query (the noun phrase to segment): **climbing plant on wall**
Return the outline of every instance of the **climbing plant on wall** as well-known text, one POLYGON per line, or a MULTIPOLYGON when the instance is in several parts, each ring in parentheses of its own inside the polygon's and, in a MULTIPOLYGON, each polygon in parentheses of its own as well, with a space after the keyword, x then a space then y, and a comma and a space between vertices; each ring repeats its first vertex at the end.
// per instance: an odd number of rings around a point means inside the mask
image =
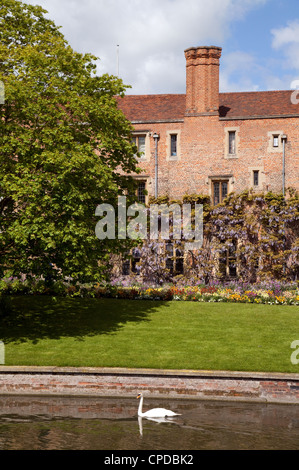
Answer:
POLYGON ((209 197, 204 195, 187 195, 180 201, 172 201, 166 196, 150 200, 150 204, 194 203, 203 204, 203 244, 199 251, 185 253, 185 269, 184 276, 168 272, 166 263, 167 252, 160 249, 158 254, 156 247, 152 250, 154 244, 148 244, 140 250, 140 257, 138 261, 138 271, 140 281, 144 270, 145 280, 149 278, 150 267, 155 274, 155 278, 159 283, 180 280, 186 280, 189 285, 200 282, 208 283, 214 279, 225 279, 236 277, 241 280, 251 282, 268 279, 295 280, 299 278, 299 198, 295 191, 289 190, 287 197, 269 192, 265 194, 259 194, 249 191, 245 191, 239 194, 231 193, 223 202, 215 207, 211 206, 209 197))

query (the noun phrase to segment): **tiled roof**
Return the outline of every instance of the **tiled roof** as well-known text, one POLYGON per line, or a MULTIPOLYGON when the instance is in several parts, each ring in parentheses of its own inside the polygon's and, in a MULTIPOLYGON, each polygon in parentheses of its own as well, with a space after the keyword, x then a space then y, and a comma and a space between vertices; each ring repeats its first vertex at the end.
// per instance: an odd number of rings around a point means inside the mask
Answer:
POLYGON ((165 94, 161 95, 128 95, 121 99, 122 98, 117 97, 120 107, 127 118, 129 120, 133 122, 142 122, 163 121, 167 120, 171 121, 183 119, 185 114, 185 106, 186 96, 182 94, 165 94))
POLYGON ((271 116, 269 117, 280 116, 299 115, 299 104, 296 105, 291 102, 292 91, 289 90, 285 91, 272 91, 250 92, 224 93, 220 93, 220 117, 232 118, 235 117, 245 117, 250 118, 271 116))
MULTIPOLYGON (((233 93, 220 93, 219 96, 220 105, 219 109, 221 118, 227 119, 242 118, 275 117, 282 116, 299 116, 299 104, 292 104, 291 99, 292 91, 288 90, 286 91, 239 92, 233 93)), ((184 120, 185 112, 186 94, 162 94, 160 95, 128 95, 123 98, 116 97, 120 108, 131 122, 135 123, 139 122, 141 123, 163 121, 169 121, 184 120)))

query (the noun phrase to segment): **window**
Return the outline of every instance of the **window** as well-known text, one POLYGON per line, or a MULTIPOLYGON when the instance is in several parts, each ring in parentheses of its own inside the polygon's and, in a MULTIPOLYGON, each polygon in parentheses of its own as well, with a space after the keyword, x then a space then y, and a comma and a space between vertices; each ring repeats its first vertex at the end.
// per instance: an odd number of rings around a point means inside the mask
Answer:
POLYGON ((134 135, 132 139, 137 148, 138 153, 140 158, 145 158, 146 146, 146 135, 134 135))
POLYGON ((171 129, 166 131, 166 159, 172 161, 176 161, 180 159, 180 155, 181 149, 180 139, 181 131, 178 129, 171 129))
POLYGON ((137 275, 141 274, 140 273, 140 268, 138 264, 140 262, 141 254, 139 249, 137 248, 133 248, 131 252, 127 252, 125 255, 125 259, 123 259, 122 264, 122 274, 123 276, 127 276, 131 274, 131 273, 135 273, 137 275))
POLYGON ((143 178, 136 177, 135 182, 136 184, 133 192, 129 194, 132 196, 130 197, 134 197, 135 201, 138 203, 146 205, 148 202, 148 189, 147 191, 148 184, 147 177, 143 178))
POLYGON ((224 128, 224 157, 227 158, 238 158, 238 155, 240 143, 240 128, 238 127, 230 127, 228 128, 224 128))
POLYGON ((126 276, 130 274, 130 259, 125 259, 122 264, 122 275, 126 276))
POLYGON ((267 133, 268 137, 268 149, 267 147, 268 152, 278 152, 278 153, 282 151, 282 143, 281 136, 283 135, 283 131, 281 130, 272 130, 274 131, 270 131, 267 133))
POLYGON ((212 181, 212 195, 213 205, 216 205, 222 202, 227 197, 228 193, 228 180, 224 180, 222 181, 212 181))
POLYGON ((138 181, 138 185, 137 194, 138 202, 145 204, 146 202, 146 182, 144 181, 140 181, 139 183, 138 181))
POLYGON ((138 264, 140 261, 141 254, 139 249, 138 248, 134 248, 132 251, 132 272, 138 275, 139 275, 140 271, 140 266, 139 268, 138 264))
POLYGON ((262 166, 256 166, 252 167, 248 167, 248 187, 249 187, 256 191, 261 191, 265 189, 266 183, 264 167, 262 166))
POLYGON ((222 276, 222 277, 226 277, 233 278, 237 277, 237 242, 233 239, 228 248, 229 249, 225 249, 220 253, 219 258, 219 271, 222 276))
POLYGON ((278 148, 279 146, 279 135, 273 135, 273 146, 274 148, 278 148))
POLYGON ((169 270, 171 274, 176 274, 176 275, 185 273, 184 272, 184 263, 183 250, 178 246, 174 243, 170 241, 167 241, 165 247, 165 252, 166 256, 165 267, 169 270))
POLYGON ((235 155, 236 153, 236 131, 229 131, 228 134, 228 153, 231 155, 235 155))
POLYGON ((171 139, 170 144, 170 156, 172 157, 176 157, 177 155, 177 134, 171 134, 170 139, 171 139))
POLYGON ((259 170, 253 170, 253 186, 259 186, 259 170))

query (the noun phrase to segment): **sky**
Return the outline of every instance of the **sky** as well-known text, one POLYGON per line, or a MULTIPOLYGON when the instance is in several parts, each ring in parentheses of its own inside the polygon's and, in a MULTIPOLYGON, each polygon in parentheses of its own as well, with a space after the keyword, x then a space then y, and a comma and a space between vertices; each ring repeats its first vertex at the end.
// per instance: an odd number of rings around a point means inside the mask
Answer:
POLYGON ((186 86, 184 50, 191 47, 212 45, 222 47, 222 55, 220 61, 220 92, 275 90, 299 88, 299 0, 83 0, 23 0, 23 2, 41 6, 49 12, 45 15, 56 23, 73 49, 82 53, 90 53, 98 57, 97 68, 99 74, 106 73, 119 76, 125 84, 131 86, 127 94, 138 94, 185 93, 186 86))

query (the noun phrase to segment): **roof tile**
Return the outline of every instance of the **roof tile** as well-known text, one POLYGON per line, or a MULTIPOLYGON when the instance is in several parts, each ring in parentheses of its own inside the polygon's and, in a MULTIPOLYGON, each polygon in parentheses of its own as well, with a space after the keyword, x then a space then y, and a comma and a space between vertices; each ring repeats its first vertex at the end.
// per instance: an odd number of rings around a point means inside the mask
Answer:
MULTIPOLYGON (((219 112, 220 117, 229 119, 240 118, 270 117, 283 116, 299 116, 299 104, 292 104, 291 98, 292 90, 285 91, 240 92, 228 93, 219 93, 219 99, 220 103, 219 112)), ((159 95, 127 95, 123 98, 117 97, 119 107, 131 122, 146 122, 169 121, 183 120, 185 115, 186 99, 186 94, 163 94, 159 95)))

